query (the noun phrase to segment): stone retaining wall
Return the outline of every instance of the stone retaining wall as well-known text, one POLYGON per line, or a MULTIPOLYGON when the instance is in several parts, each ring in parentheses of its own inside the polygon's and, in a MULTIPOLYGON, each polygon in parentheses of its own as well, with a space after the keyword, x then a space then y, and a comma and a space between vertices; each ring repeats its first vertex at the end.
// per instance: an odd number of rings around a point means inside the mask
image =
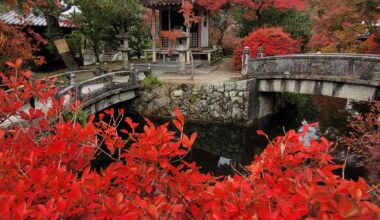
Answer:
POLYGON ((223 122, 244 122, 248 120, 248 101, 249 89, 247 89, 248 84, 248 80, 239 80, 241 81, 229 82, 214 85, 210 84, 197 85, 189 84, 170 84, 141 86, 138 96, 133 102, 127 105, 130 112, 146 115, 167 116, 173 116, 172 110, 178 106, 187 118, 198 120, 215 120, 223 122))

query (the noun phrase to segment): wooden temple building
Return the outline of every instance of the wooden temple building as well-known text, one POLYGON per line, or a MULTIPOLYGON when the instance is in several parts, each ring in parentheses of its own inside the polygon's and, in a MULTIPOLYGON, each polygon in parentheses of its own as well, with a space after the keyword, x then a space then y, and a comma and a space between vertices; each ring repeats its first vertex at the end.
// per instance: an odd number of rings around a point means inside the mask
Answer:
MULTIPOLYGON (((182 0, 140 0, 140 2, 143 6, 152 10, 152 38, 156 40, 158 36, 160 41, 152 41, 152 49, 148 49, 144 51, 146 58, 148 53, 152 53, 154 63, 158 56, 162 57, 164 63, 166 60, 165 58, 168 54, 169 40, 160 34, 163 31, 168 31, 174 29, 181 29, 185 31, 184 19, 182 14, 178 12, 180 9, 182 4, 182 0), (155 22, 157 18, 159 22, 155 22)), ((210 20, 208 12, 204 9, 198 6, 194 0, 194 6, 195 14, 201 18, 199 22, 193 25, 190 30, 190 46, 194 59, 205 60, 209 63, 212 63, 218 60, 218 50, 211 47, 209 40, 209 32, 210 20)), ((172 55, 176 55, 175 47, 172 55)))

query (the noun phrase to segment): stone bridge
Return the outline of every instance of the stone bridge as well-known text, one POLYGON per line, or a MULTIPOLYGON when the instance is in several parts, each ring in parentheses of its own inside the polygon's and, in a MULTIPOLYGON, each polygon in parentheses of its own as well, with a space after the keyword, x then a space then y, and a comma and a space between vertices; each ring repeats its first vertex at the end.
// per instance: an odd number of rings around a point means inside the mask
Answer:
POLYGON ((248 78, 249 106, 248 112, 249 118, 259 118, 268 114, 273 107, 274 93, 294 93, 303 94, 320 95, 351 99, 361 101, 375 100, 380 98, 380 56, 376 55, 356 54, 307 54, 287 55, 258 58, 249 58, 249 48, 245 48, 243 58, 242 77, 248 78))
MULTIPOLYGON (((81 107, 87 117, 88 116, 97 113, 115 104, 127 101, 133 99, 137 96, 139 86, 136 72, 130 71, 124 71, 110 72, 110 73, 99 71, 99 69, 92 69, 90 70, 82 70, 63 73, 51 76, 48 78, 57 78, 56 85, 58 88, 57 98, 65 97, 65 102, 80 100, 81 102, 81 107), (82 81, 75 80, 78 78, 87 78, 86 80, 82 81), (69 91, 72 93, 71 100, 69 100, 69 91)), ((40 109, 45 113, 51 106, 51 102, 44 104, 35 99, 34 103, 35 109, 40 109)), ((9 118, 9 119, 3 122, 0 126, 6 127, 12 124, 16 121, 23 121, 16 115, 9 118)), ((27 112, 30 107, 31 103, 27 103, 19 110, 27 112)))
POLYGON ((69 72, 53 76, 58 77, 60 84, 58 84, 59 88, 58 97, 65 96, 71 91, 75 100, 80 100, 82 103, 82 108, 85 114, 90 115, 97 113, 113 105, 136 98, 139 86, 136 72, 124 70, 108 73, 104 72, 100 74, 98 70, 83 70, 79 71, 69 72), (75 79, 82 74, 91 74, 95 76, 86 80, 77 82, 75 79))

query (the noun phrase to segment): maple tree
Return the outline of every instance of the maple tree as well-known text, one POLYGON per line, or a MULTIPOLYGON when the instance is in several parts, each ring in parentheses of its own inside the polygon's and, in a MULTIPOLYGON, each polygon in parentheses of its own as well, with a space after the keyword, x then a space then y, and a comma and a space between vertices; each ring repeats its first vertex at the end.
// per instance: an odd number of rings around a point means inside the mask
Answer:
POLYGON ((244 47, 247 46, 250 48, 251 57, 257 57, 258 47, 263 46, 265 56, 282 55, 287 54, 296 53, 300 51, 300 41, 291 38, 290 34, 284 32, 282 28, 260 28, 246 37, 241 41, 239 46, 235 49, 234 53, 233 62, 233 66, 237 69, 241 69, 241 61, 244 47))
POLYGON ((279 9, 283 9, 296 8, 302 10, 306 9, 307 5, 301 0, 258 0, 260 1, 254 0, 198 0, 198 4, 206 8, 212 12, 217 11, 224 7, 230 8, 237 7, 246 8, 248 9, 245 17, 249 17, 258 21, 260 28, 263 24, 261 15, 263 10, 267 9, 271 6, 279 9))
POLYGON ((186 36, 186 33, 180 30, 174 29, 173 30, 167 31, 161 31, 161 35, 169 40, 168 51, 168 56, 171 57, 173 53, 173 46, 176 42, 179 37, 183 37, 186 36))
POLYGON ((15 61, 18 57, 28 61, 32 61, 36 64, 39 65, 44 63, 44 57, 39 57, 32 55, 40 50, 39 46, 47 44, 47 41, 38 34, 31 29, 29 29, 25 32, 19 27, 15 26, 11 26, 5 23, 0 21, 0 64, 2 67, 6 60, 10 60, 15 61))
POLYGON ((46 21, 47 26, 49 33, 49 40, 54 44, 57 49, 60 56, 64 62, 67 68, 72 69, 78 69, 79 67, 75 59, 68 46, 63 32, 60 27, 59 22, 59 18, 61 13, 71 8, 73 4, 72 0, 61 1, 51 0, 5 0, 11 7, 18 7, 24 13, 30 13, 33 9, 33 12, 42 14, 46 21))
POLYGON ((321 43, 328 47, 329 52, 335 45, 335 51, 348 52, 362 52, 365 50, 358 40, 359 35, 367 34, 371 35, 376 34, 379 30, 377 23, 380 18, 380 11, 377 0, 348 0, 336 1, 330 0, 316 1, 310 0, 310 4, 314 7, 317 13, 314 19, 314 27, 313 27, 316 37, 312 37, 310 46, 314 49, 323 49, 323 47, 315 47, 321 45, 321 43), (318 36, 324 36, 325 42, 329 42, 329 44, 323 42, 318 36))
MULTIPOLYGON (((98 123, 91 117, 86 125, 82 126, 74 120, 64 120, 62 114, 66 111, 76 112, 80 106, 80 101, 65 104, 65 98, 55 99, 57 88, 53 86, 56 79, 46 79, 31 81, 29 71, 20 70, 21 60, 12 63, 6 63, 16 71, 12 74, 0 74, 4 83, 11 89, 7 91, 0 90, 0 121, 6 121, 17 115, 26 123, 15 123, 10 126, 0 128, 0 211, 0 216, 4 219, 65 219, 69 218, 114 219, 122 218, 135 219, 224 219, 228 218, 279 219, 376 219, 380 217, 380 210, 378 206, 370 202, 369 186, 361 178, 357 181, 345 180, 331 172, 341 166, 333 164, 330 152, 331 143, 323 137, 318 140, 310 140, 310 145, 305 146, 303 138, 308 129, 306 124, 301 134, 292 130, 270 141, 263 153, 255 157, 250 165, 244 168, 245 175, 236 174, 222 178, 200 173, 195 163, 188 163, 182 160, 189 152, 197 136, 196 132, 188 136, 184 133, 185 119, 178 109, 174 110, 177 118, 172 121, 177 131, 168 130, 169 123, 157 126, 147 119, 142 133, 135 132, 138 125, 124 115, 124 110, 109 109, 100 114, 98 123), (91 169, 91 161, 101 153, 108 156, 114 162, 97 172, 91 169), (31 108, 25 111, 19 109, 33 96, 50 106, 46 111, 31 108), (128 124, 129 128, 117 128, 122 119, 128 124), (121 138, 122 133, 128 136, 127 140, 121 138)), ((263 135, 268 138, 264 132, 257 130, 258 135, 263 135)))
POLYGON ((195 79, 194 78, 194 61, 192 52, 190 48, 191 36, 190 30, 191 30, 192 25, 197 23, 201 21, 201 17, 200 17, 195 14, 194 7, 193 3, 188 0, 182 0, 181 9, 177 12, 182 13, 184 20, 184 24, 186 28, 187 40, 186 47, 187 45, 187 62, 189 65, 191 61, 192 66, 191 71, 191 80, 195 79))

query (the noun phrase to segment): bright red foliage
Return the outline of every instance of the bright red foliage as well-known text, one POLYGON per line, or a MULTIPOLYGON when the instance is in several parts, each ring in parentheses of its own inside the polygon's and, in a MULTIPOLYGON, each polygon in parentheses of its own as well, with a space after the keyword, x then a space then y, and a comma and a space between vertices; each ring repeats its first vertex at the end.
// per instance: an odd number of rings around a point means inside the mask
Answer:
POLYGON ((251 57, 256 57, 259 46, 264 46, 264 55, 266 56, 281 55, 294 53, 298 53, 300 50, 300 41, 291 38, 290 34, 284 32, 282 28, 261 28, 256 31, 252 33, 241 41, 240 45, 236 48, 234 52, 233 63, 234 68, 241 69, 241 62, 244 47, 246 46, 250 47, 251 53, 251 57))
MULTIPOLYGON (((61 113, 69 108, 72 112, 78 103, 67 106, 62 105, 63 101, 52 101, 52 107, 46 113, 32 109, 27 112, 19 112, 21 106, 33 95, 38 97, 40 101, 54 100, 56 89, 52 87, 53 81, 46 80, 33 82, 29 81, 30 72, 21 71, 8 78, 1 73, 3 80, 14 92, 0 91, 0 116, 3 121, 11 116, 20 115, 27 123, 0 129, 0 218, 6 219, 181 219, 378 219, 380 215, 379 207, 369 202, 368 185, 361 179, 357 182, 342 179, 331 172, 339 166, 332 163, 329 149, 332 144, 325 139, 311 140, 309 147, 300 139, 305 135, 291 130, 283 136, 275 138, 261 155, 255 157, 251 165, 246 168, 246 176, 236 175, 222 179, 200 173, 194 162, 190 164, 181 160, 190 150, 196 138, 196 133, 188 136, 183 133, 185 119, 178 109, 174 111, 177 117, 173 122, 178 132, 168 130, 168 123, 157 127, 147 120, 143 133, 136 133, 135 129, 138 125, 123 116, 123 111, 119 111, 120 116, 113 119, 114 110, 106 110, 100 118, 107 114, 112 118, 107 124, 101 119, 97 124, 91 120, 84 127, 72 121, 64 121, 61 113), (90 170, 90 160, 100 151, 107 153, 114 162, 99 173, 90 170), (130 127, 129 131, 115 128, 119 120, 125 120, 130 127), (117 132, 126 133, 132 143, 128 149, 121 150, 128 141, 121 138, 117 132), (109 151, 99 147, 106 145, 109 151)), ((13 66, 17 69, 22 62, 18 61, 13 66)))
POLYGON ((366 53, 373 54, 380 54, 380 33, 378 33, 370 36, 368 40, 366 42, 368 47, 368 51, 367 49, 366 53))
POLYGON ((27 33, 23 32, 21 28, 16 26, 11 26, 4 23, 0 21, 0 64, 3 64, 5 60, 10 60, 14 61, 18 58, 21 58, 25 60, 30 60, 35 62, 35 64, 40 65, 44 63, 44 57, 37 57, 33 56, 33 53, 37 52, 41 49, 38 47, 44 44, 47 44, 47 41, 40 36, 40 35, 36 33, 31 29, 27 29, 27 33))

